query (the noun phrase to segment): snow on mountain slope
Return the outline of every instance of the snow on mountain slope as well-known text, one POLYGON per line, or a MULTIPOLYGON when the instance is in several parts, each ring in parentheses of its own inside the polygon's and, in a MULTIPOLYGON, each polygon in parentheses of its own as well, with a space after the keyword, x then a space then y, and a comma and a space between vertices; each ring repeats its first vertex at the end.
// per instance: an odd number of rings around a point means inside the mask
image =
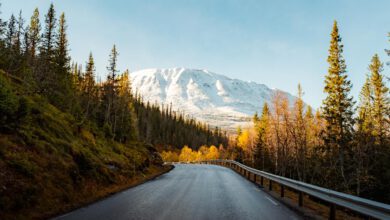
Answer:
MULTIPOLYGON (((165 106, 172 105, 173 110, 182 112, 201 121, 204 121, 214 126, 218 126, 228 130, 234 130, 238 125, 245 126, 250 122, 251 118, 256 111, 260 113, 264 102, 270 103, 273 96, 278 90, 268 88, 266 85, 234 79, 204 70, 180 68, 171 68, 169 69, 150 69, 142 70, 131 73, 131 78, 133 87, 133 91, 139 92, 145 100, 151 103, 164 104, 165 106)), ((284 92, 290 101, 295 100, 294 96, 284 92)))

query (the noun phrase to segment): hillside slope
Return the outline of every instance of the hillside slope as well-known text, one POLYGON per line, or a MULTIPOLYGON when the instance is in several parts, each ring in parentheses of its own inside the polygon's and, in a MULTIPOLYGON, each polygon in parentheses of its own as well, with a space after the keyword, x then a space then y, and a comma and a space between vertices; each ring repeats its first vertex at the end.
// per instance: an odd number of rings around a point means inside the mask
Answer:
POLYGON ((77 126, 72 115, 62 112, 51 105, 39 95, 27 94, 25 90, 26 85, 22 81, 15 77, 10 78, 0 69, 0 189, 0 219, 21 219, 42 218, 86 203, 131 185, 137 179, 163 170, 161 157, 152 146, 135 141, 125 144, 121 144, 105 137, 101 129, 92 126, 84 127, 77 126))
POLYGON ((134 91, 140 93, 146 101, 153 103, 164 104, 165 106, 172 105, 173 109, 177 111, 182 111, 191 116, 215 126, 219 126, 223 128, 232 130, 238 125, 245 125, 251 118, 255 112, 260 112, 265 101, 270 103, 273 97, 278 91, 286 95, 291 102, 295 99, 292 95, 282 91, 270 88, 263 84, 259 84, 254 82, 247 82, 240 80, 231 78, 204 70, 180 68, 172 68, 170 69, 150 69, 142 70, 131 73, 131 77, 134 91))

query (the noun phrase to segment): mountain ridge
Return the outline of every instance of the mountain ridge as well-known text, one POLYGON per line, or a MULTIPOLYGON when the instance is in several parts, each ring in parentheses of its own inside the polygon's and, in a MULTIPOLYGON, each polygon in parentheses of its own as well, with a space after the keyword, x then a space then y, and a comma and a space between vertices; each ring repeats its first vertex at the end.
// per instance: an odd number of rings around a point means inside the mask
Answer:
POLYGON ((238 126, 247 126, 251 118, 255 112, 260 112, 265 101, 269 103, 278 91, 286 95, 291 104, 295 97, 289 93, 276 89, 272 89, 265 85, 251 81, 244 81, 239 79, 235 79, 203 69, 194 69, 177 67, 175 68, 167 68, 161 69, 157 68, 153 68, 135 71, 130 74, 134 92, 139 93, 143 96, 144 100, 161 105, 172 105, 173 110, 183 112, 183 111, 188 115, 213 126, 217 126, 227 130, 233 130, 238 126))

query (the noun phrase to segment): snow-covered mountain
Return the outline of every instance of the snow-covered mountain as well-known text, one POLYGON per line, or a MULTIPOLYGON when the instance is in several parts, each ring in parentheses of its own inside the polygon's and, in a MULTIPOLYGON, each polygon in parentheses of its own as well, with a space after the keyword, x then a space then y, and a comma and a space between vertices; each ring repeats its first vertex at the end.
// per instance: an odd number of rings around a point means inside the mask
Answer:
MULTIPOLYGON (((142 70, 131 73, 131 78, 133 87, 133 91, 137 91, 143 96, 144 100, 153 103, 163 104, 166 106, 172 105, 173 110, 178 111, 183 111, 188 115, 193 117, 200 121, 204 121, 214 126, 219 126, 228 130, 234 130, 238 125, 245 126, 250 123, 251 118, 255 112, 261 112, 264 101, 270 103, 273 96, 279 90, 271 89, 265 85, 231 78, 204 70, 180 68, 171 68, 169 69, 150 69, 142 70)), ((296 98, 290 94, 284 92, 290 101, 296 98)))

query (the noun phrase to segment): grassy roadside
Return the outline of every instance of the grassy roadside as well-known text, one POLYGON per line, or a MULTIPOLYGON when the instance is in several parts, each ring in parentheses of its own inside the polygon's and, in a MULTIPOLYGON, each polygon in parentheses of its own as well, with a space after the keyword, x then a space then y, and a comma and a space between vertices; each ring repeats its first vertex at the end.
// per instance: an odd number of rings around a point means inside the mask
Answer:
POLYGON ((157 166, 152 166, 148 168, 146 172, 133 178, 127 180, 120 184, 115 185, 108 188, 103 188, 99 190, 88 198, 82 199, 73 204, 61 207, 57 210, 53 210, 49 212, 43 214, 37 213, 32 219, 45 219, 63 214, 82 207, 99 201, 117 193, 139 185, 151 180, 172 170, 174 166, 170 165, 165 165, 161 167, 157 166))

